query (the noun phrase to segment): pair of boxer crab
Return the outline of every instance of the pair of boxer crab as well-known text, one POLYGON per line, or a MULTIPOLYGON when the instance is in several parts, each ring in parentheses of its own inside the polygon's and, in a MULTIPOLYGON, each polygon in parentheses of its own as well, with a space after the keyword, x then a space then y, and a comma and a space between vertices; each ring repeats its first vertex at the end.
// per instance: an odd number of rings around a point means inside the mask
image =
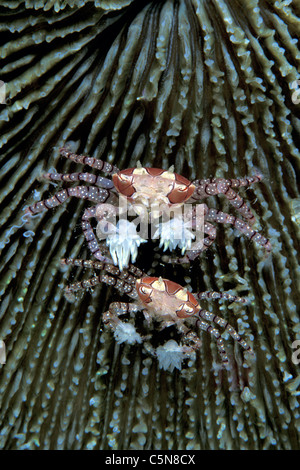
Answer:
POLYGON ((147 276, 132 265, 138 255, 138 247, 147 240, 138 233, 136 218, 140 223, 146 220, 147 227, 150 220, 154 227, 154 238, 160 238, 160 246, 170 250, 181 249, 181 257, 164 256, 163 260, 167 262, 183 263, 193 260, 216 240, 216 227, 210 222, 229 223, 251 240, 264 247, 268 254, 271 250, 271 245, 268 239, 252 228, 255 218, 251 210, 240 196, 235 192, 236 188, 249 186, 261 180, 261 175, 236 179, 217 178, 196 180, 192 182, 170 170, 140 167, 122 170, 102 160, 73 153, 63 147, 60 152, 66 158, 112 175, 112 180, 89 173, 77 173, 61 174, 54 172, 43 175, 49 181, 88 182, 88 186, 81 185, 60 190, 50 198, 38 202, 26 208, 26 215, 32 215, 59 205, 63 203, 72 196, 94 202, 93 206, 85 209, 82 218, 82 229, 89 248, 96 261, 70 260, 64 263, 91 267, 108 271, 116 277, 101 275, 66 288, 68 293, 91 286, 100 282, 109 282, 136 300, 131 304, 114 302, 103 316, 104 322, 111 327, 118 342, 140 343, 143 339, 131 323, 122 323, 118 316, 128 313, 133 313, 142 310, 149 325, 151 319, 160 320, 162 328, 175 324, 182 337, 182 346, 170 341, 160 350, 152 351, 158 358, 161 353, 162 367, 179 367, 180 359, 200 347, 200 338, 185 325, 187 323, 207 331, 215 337, 223 362, 229 362, 219 330, 209 325, 208 320, 222 327, 248 351, 252 352, 251 348, 226 321, 201 308, 197 299, 212 298, 225 298, 232 301, 244 302, 244 299, 224 293, 202 293, 194 295, 170 280, 147 276), (206 197, 223 194, 244 219, 241 219, 218 210, 209 208, 206 204, 193 205, 206 197), (96 236, 90 219, 97 219, 96 236), (199 237, 199 231, 206 233, 207 237, 199 237), (199 205, 202 210, 202 219, 199 215, 199 205), (129 214, 136 220, 130 220, 129 214))

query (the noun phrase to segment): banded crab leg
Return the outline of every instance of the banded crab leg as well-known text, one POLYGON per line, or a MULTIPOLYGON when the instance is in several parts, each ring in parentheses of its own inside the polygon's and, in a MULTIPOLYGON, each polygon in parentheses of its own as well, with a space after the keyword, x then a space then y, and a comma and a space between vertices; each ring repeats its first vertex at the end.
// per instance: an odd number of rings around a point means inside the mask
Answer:
POLYGON ((106 271, 113 275, 117 276, 123 279, 127 279, 128 282, 133 283, 139 278, 145 277, 147 275, 143 271, 134 265, 133 264, 129 264, 126 270, 122 271, 116 266, 110 263, 93 260, 87 260, 76 258, 64 258, 60 260, 62 265, 75 266, 93 269, 106 271), (130 277, 128 276, 133 275, 130 277))
POLYGON ((198 313, 200 318, 196 320, 196 325, 203 329, 203 320, 206 331, 207 330, 208 332, 207 325, 211 326, 209 332, 216 330, 216 331, 212 333, 217 338, 221 336, 220 332, 207 323, 207 320, 219 326, 229 333, 231 337, 235 340, 249 353, 254 354, 253 350, 250 346, 226 320, 202 308, 198 313))
MULTIPOLYGON (((98 269, 105 271, 113 275, 101 274, 89 279, 77 282, 66 287, 65 292, 67 300, 73 300, 73 296, 74 292, 92 287, 99 284, 103 283, 114 286, 121 294, 125 293, 134 300, 138 300, 138 294, 135 285, 137 277, 143 277, 144 273, 131 264, 126 272, 120 270, 114 265, 98 261, 87 260, 67 258, 61 260, 61 264, 67 265, 80 266, 98 269), (112 275, 117 276, 117 278, 113 277, 112 275)), ((109 307, 109 310, 103 313, 103 321, 105 325, 111 328, 118 343, 126 342, 130 344, 138 343, 142 342, 142 338, 131 323, 120 321, 119 316, 134 312, 139 312, 141 308, 138 303, 113 302, 109 307)))
MULTIPOLYGON (((79 181, 84 181, 99 187, 89 186, 79 186, 72 188, 63 189, 49 198, 38 202, 26 208, 25 214, 31 215, 46 210, 51 209, 63 203, 70 197, 75 197, 88 200, 97 203, 102 203, 108 200, 114 187, 113 182, 107 179, 88 173, 74 173, 64 174, 47 172, 43 176, 44 178, 53 181, 66 181, 70 182, 79 181)), ((115 166, 102 160, 87 156, 74 154, 65 148, 61 148, 60 151, 61 155, 77 163, 83 164, 104 172, 112 175, 120 170, 115 166)))
POLYGON ((211 300, 224 299, 233 302, 247 303, 250 302, 246 298, 233 295, 227 292, 206 291, 202 292, 196 293, 193 293, 194 297, 200 300, 211 300))
POLYGON ((243 220, 236 218, 236 217, 215 209, 209 208, 206 205, 205 210, 205 220, 212 222, 223 223, 221 224, 227 223, 232 225, 236 228, 248 238, 256 243, 261 245, 266 251, 268 255, 272 249, 270 241, 265 237, 255 230, 243 220))
POLYGON ((208 236, 198 242, 194 242, 191 246, 192 249, 187 250, 184 256, 180 257, 175 257, 164 255, 162 258, 164 262, 171 263, 189 263, 193 260, 209 247, 216 240, 216 228, 209 222, 223 223, 223 224, 227 223, 232 225, 242 233, 250 240, 255 242, 263 247, 266 251, 267 255, 272 251, 272 247, 270 241, 249 225, 244 221, 233 216, 218 210, 209 208, 204 204, 205 208, 204 213, 205 222, 204 223, 204 233, 208 234, 208 236))
POLYGON ((118 267, 113 264, 94 260, 86 260, 78 258, 61 258, 61 264, 64 265, 76 266, 81 267, 101 270, 105 270, 110 273, 119 276, 126 278, 127 273, 132 273, 136 278, 140 278, 146 276, 146 275, 142 270, 135 266, 136 265, 131 264, 127 267, 126 271, 121 271, 118 267))
POLYGON ((193 249, 191 250, 187 250, 186 255, 180 258, 179 257, 177 262, 188 262, 188 263, 193 260, 199 256, 199 254, 209 248, 214 242, 216 238, 217 232, 216 227, 215 227, 211 224, 210 223, 205 221, 204 224, 204 233, 208 235, 208 236, 203 238, 203 240, 201 240, 192 244, 193 249))
MULTIPOLYGON (((214 336, 219 340, 219 339, 221 335, 219 331, 206 322, 208 321, 211 322, 219 326, 229 333, 231 337, 235 340, 249 353, 254 354, 253 350, 250 346, 237 332, 226 320, 204 309, 200 309, 198 313, 199 317, 196 321, 196 325, 205 330, 214 336)), ((207 299, 209 300, 214 299, 224 299, 233 302, 247 303, 248 299, 230 294, 226 292, 204 291, 205 292, 193 293, 195 298, 200 300, 207 299)), ((224 362, 228 362, 227 354, 221 351, 224 362)), ((219 346, 223 344, 219 341, 219 346)))
MULTIPOLYGON (((50 209, 62 204, 71 197, 75 197, 88 200, 100 205, 106 202, 114 192, 114 185, 112 181, 108 179, 88 173, 71 173, 67 174, 53 173, 48 172, 42 176, 52 181, 65 181, 69 182, 80 181, 84 181, 97 186, 80 186, 63 189, 49 198, 38 202, 26 208, 25 215, 32 215, 50 209)), ((93 207, 92 209, 86 209, 82 218, 82 226, 84 234, 91 251, 97 259, 107 261, 110 259, 103 256, 91 226, 89 219, 97 214, 93 207)), ((85 164, 108 173, 114 173, 118 168, 104 161, 89 157, 73 154, 66 149, 60 149, 62 155, 76 162, 85 164)))
POLYGON ((72 182, 83 181, 96 186, 107 189, 114 189, 114 184, 111 180, 91 173, 85 172, 86 173, 81 172, 71 173, 59 173, 55 172, 53 173, 49 172, 42 175, 42 178, 54 181, 72 182))
POLYGON ((215 338, 220 356, 224 365, 228 365, 229 362, 228 357, 223 339, 219 330, 213 327, 208 323, 202 319, 198 319, 196 322, 196 326, 201 329, 212 335, 215 338))
POLYGON ((128 270, 120 271, 115 265, 100 261, 86 260, 69 258, 61 259, 61 265, 77 266, 101 270, 111 274, 111 276, 105 274, 101 274, 85 280, 77 282, 66 287, 66 294, 70 294, 80 290, 87 289, 103 283, 113 286, 122 293, 125 293, 134 299, 139 298, 135 288, 135 283, 137 278, 143 277, 146 275, 141 270, 133 265, 129 265, 128 270))
POLYGON ((107 261, 111 258, 108 258, 103 255, 91 224, 89 219, 96 218, 99 224, 100 221, 105 221, 105 217, 112 215, 116 215, 118 211, 118 208, 110 204, 102 204, 88 208, 86 208, 83 214, 81 224, 83 233, 85 237, 89 248, 93 256, 97 259, 101 261, 107 261))
MULTIPOLYGON (((225 346, 224 341, 218 329, 214 328, 208 323, 202 319, 199 319, 197 316, 196 326, 205 331, 213 336, 216 341, 219 353, 222 360, 223 364, 228 365, 228 358, 225 346)), ((191 349, 195 351, 201 347, 202 342, 198 336, 195 332, 188 329, 183 323, 178 325, 178 329, 183 335, 182 340, 186 347, 186 352, 191 352, 191 349)))
POLYGON ((42 211, 51 209, 59 205, 64 203, 68 198, 74 197, 91 201, 95 203, 101 203, 106 202, 110 195, 110 191, 106 189, 99 188, 92 186, 78 186, 76 187, 63 189, 57 193, 50 198, 40 201, 26 208, 25 214, 32 215, 42 211))
POLYGON ((102 160, 87 156, 74 154, 75 153, 70 152, 67 148, 64 147, 59 149, 60 154, 66 158, 67 158, 77 163, 78 163, 89 166, 92 168, 96 169, 105 173, 112 174, 119 172, 119 168, 114 165, 111 164, 102 160))
POLYGON ((65 289, 66 296, 69 297, 69 295, 79 291, 88 289, 100 284, 104 283, 110 286, 114 287, 122 293, 125 293, 134 299, 137 298, 137 294, 135 292, 135 287, 130 283, 123 280, 117 279, 112 276, 105 274, 101 274, 85 280, 79 281, 68 286, 65 289))
MULTIPOLYGON (((75 197, 91 201, 99 205, 90 208, 86 208, 82 216, 81 222, 83 233, 86 239, 89 248, 92 254, 100 261, 111 261, 111 259, 103 255, 93 230, 93 229, 89 219, 98 217, 99 207, 101 208, 110 196, 110 191, 92 186, 79 186, 72 188, 66 188, 55 194, 51 198, 40 201, 26 208, 25 215, 29 214, 32 215, 42 211, 50 209, 63 203, 70 197, 75 197)), ((107 204, 104 206, 111 206, 112 209, 114 206, 107 204)))
POLYGON ((255 221, 255 217, 251 210, 243 199, 235 192, 233 188, 246 187, 261 181, 263 176, 259 173, 251 177, 248 177, 236 179, 231 179, 217 178, 196 180, 192 183, 196 186, 192 199, 197 200, 206 198, 213 195, 223 194, 229 201, 232 206, 248 221, 249 225, 253 225, 255 221))
POLYGON ((190 352, 198 350, 201 347, 202 343, 200 339, 196 333, 188 328, 184 323, 180 323, 176 325, 178 330, 183 336, 182 337, 182 341, 185 345, 185 352, 190 352))

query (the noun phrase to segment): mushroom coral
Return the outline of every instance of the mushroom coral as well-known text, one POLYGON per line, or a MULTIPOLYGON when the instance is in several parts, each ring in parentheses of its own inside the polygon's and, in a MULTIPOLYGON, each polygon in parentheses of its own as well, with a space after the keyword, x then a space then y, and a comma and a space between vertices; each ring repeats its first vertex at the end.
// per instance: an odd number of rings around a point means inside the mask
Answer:
MULTIPOLYGON (((4 0, 1 4, 1 83, 2 101, 0 113, 1 177, 1 279, 0 338, 6 345, 6 363, 0 365, 0 448, 10 449, 299 449, 299 360, 296 347, 300 339, 299 316, 299 193, 295 175, 299 169, 299 59, 299 4, 290 0, 169 0, 164 1, 4 0), (188 178, 237 177, 252 174, 258 167, 265 180, 243 194, 257 215, 257 226, 272 242, 272 255, 266 259, 262 250, 229 228, 220 227, 217 243, 189 267, 155 264, 147 267, 157 274, 189 284, 195 290, 228 290, 251 299, 249 306, 214 304, 213 311, 225 317, 254 346, 255 360, 248 360, 232 342, 228 341, 232 367, 228 373, 220 368, 215 342, 201 334, 202 348, 180 371, 166 372, 140 346, 118 345, 110 333, 102 330, 101 314, 117 293, 102 285, 68 303, 64 297, 64 287, 71 281, 91 274, 84 270, 60 270, 60 257, 89 257, 80 228, 80 216, 86 203, 73 200, 32 220, 29 226, 22 226, 23 209, 27 205, 56 191, 54 186, 39 179, 42 172, 54 166, 58 172, 76 171, 77 165, 59 157, 58 148, 67 143, 76 151, 112 162, 123 169, 142 164, 166 169, 174 163, 175 171, 188 178)), ((135 264, 144 270, 148 261, 142 253, 135 264)), ((225 210, 228 204, 221 198, 211 202, 225 210)))

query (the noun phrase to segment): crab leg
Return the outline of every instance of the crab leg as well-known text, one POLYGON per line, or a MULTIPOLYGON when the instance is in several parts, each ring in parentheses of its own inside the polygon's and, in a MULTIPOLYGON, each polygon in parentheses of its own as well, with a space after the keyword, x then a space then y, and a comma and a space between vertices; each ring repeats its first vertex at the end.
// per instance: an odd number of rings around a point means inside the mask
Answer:
POLYGON ((103 315, 103 319, 104 323, 110 323, 111 321, 116 322, 116 320, 118 321, 117 317, 133 312, 137 312, 141 309, 135 303, 117 302, 112 302, 109 307, 109 311, 105 312, 103 315))
POLYGON ((99 188, 92 186, 76 186, 78 187, 64 189, 55 194, 50 198, 40 201, 26 208, 25 214, 35 214, 42 211, 51 209, 63 203, 71 197, 76 197, 80 199, 85 199, 96 203, 100 203, 104 202, 108 199, 110 195, 110 191, 106 189, 99 188))
POLYGON ((78 266, 88 268, 97 269, 109 272, 110 274, 121 277, 122 279, 126 279, 128 282, 132 283, 136 281, 136 278, 140 278, 145 276, 146 274, 138 268, 132 264, 129 265, 126 271, 120 271, 118 267, 113 264, 103 262, 103 261, 88 260, 69 258, 61 259, 61 265, 67 265, 78 266), (135 277, 129 278, 129 273, 133 273, 135 277))
MULTIPOLYGON (((213 209, 207 209, 207 212, 204 217, 207 218, 211 221, 221 223, 228 223, 233 225, 250 240, 255 242, 263 247, 268 254, 273 250, 269 240, 258 232, 253 229, 245 222, 235 217, 220 211, 213 209)), ((164 255, 162 258, 164 262, 179 263, 189 263, 197 257, 200 253, 204 251, 215 241, 216 235, 215 228, 211 224, 205 223, 204 227, 205 233, 209 233, 209 237, 205 238, 197 244, 193 246, 193 250, 187 250, 183 257, 173 257, 164 255)))
POLYGON ((109 174, 112 174, 118 172, 119 170, 117 167, 109 163, 99 159, 82 155, 78 155, 71 152, 66 148, 62 148, 58 151, 60 151, 61 155, 77 163, 79 163, 90 166, 91 167, 109 174))
POLYGON ((196 326, 212 335, 216 340, 219 353, 221 357, 224 364, 228 364, 228 358, 224 343, 224 342, 218 329, 215 328, 205 321, 201 320, 203 319, 198 319, 196 323, 196 326))
POLYGON ((224 299, 233 302, 247 303, 248 299, 245 298, 232 295, 226 292, 205 291, 204 292, 194 293, 193 294, 197 299, 201 300, 206 299, 210 300, 213 299, 213 300, 218 299, 224 299))
POLYGON ((65 290, 67 295, 78 291, 87 289, 103 283, 114 287, 122 293, 126 293, 129 296, 135 299, 138 297, 136 290, 134 285, 126 280, 115 278, 106 274, 101 274, 91 278, 71 284, 71 285, 67 286, 65 290))
POLYGON ((199 254, 209 248, 214 242, 216 238, 216 229, 213 225, 208 222, 204 222, 204 233, 208 235, 208 237, 206 237, 202 240, 196 244, 192 244, 192 250, 188 250, 187 253, 187 257, 191 260, 195 259, 199 254))
POLYGON ((196 200, 205 198, 214 195, 223 194, 233 206, 248 222, 251 226, 255 221, 255 217, 251 210, 245 202, 232 188, 247 187, 262 180, 262 176, 259 174, 254 175, 256 176, 236 179, 228 179, 218 178, 197 180, 193 182, 196 187, 192 198, 196 200))
POLYGON ((191 352, 192 350, 196 350, 200 349, 201 345, 202 344, 200 339, 196 333, 188 328, 184 323, 179 323, 177 326, 178 331, 183 335, 182 340, 182 341, 186 346, 186 352, 191 352))
POLYGON ((225 183, 230 185, 230 187, 235 188, 244 187, 248 187, 253 184, 260 182, 263 178, 262 174, 257 171, 255 175, 250 177, 251 176, 247 176, 243 178, 231 179, 220 178, 216 178, 198 179, 193 181, 193 185, 199 186, 207 184, 212 184, 225 183))
POLYGON ((96 206, 89 208, 85 209, 82 218, 82 228, 83 232, 88 244, 88 246, 91 252, 98 260, 111 262, 112 260, 102 255, 102 253, 97 240, 90 222, 90 218, 97 218, 99 221, 99 210, 96 206))
POLYGON ((48 172, 42 175, 42 178, 47 179, 53 181, 65 181, 70 182, 79 181, 83 181, 96 186, 107 189, 113 189, 114 185, 112 181, 106 178, 89 173, 84 173, 80 172, 67 174, 53 173, 48 172))
MULTIPOLYGON (((253 354, 253 352, 251 348, 248 344, 237 332, 226 320, 206 310, 202 309, 201 309, 198 314, 201 318, 201 319, 213 322, 214 323, 227 331, 233 339, 237 341, 244 349, 253 354)), ((197 320, 195 325, 198 325, 199 320, 197 320)))
MULTIPOLYGON (((190 249, 186 251, 185 255, 181 257, 163 256, 162 261, 169 263, 189 263, 196 258, 199 254, 207 249, 216 239, 216 228, 207 221, 225 224, 226 223, 233 225, 236 228, 248 238, 260 245, 266 250, 268 255, 272 250, 271 244, 269 240, 258 232, 253 229, 244 221, 226 213, 218 210, 209 208, 205 203, 204 205, 204 216, 205 220, 204 225, 204 233, 208 234, 208 237, 192 244, 190 249)), ((196 228, 196 223, 195 208, 193 208, 193 228, 196 228)))
POLYGON ((270 241, 258 232, 253 229, 244 221, 221 211, 215 209, 209 208, 206 205, 205 212, 205 219, 212 222, 233 224, 232 225, 245 235, 251 240, 264 247, 268 254, 272 250, 271 246, 270 241))

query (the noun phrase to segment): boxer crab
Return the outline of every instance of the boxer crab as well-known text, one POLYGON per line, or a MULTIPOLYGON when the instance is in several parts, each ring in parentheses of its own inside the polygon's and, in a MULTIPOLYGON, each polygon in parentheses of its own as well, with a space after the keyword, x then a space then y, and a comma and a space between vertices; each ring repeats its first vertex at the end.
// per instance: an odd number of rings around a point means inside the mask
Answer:
POLYGON ((82 218, 82 229, 90 250, 94 257, 100 261, 110 261, 104 254, 104 238, 109 249, 112 260, 121 270, 136 259, 139 245, 146 242, 147 235, 143 238, 137 231, 137 221, 128 221, 128 215, 134 216, 140 221, 150 220, 154 227, 153 238, 160 238, 160 246, 170 250, 181 249, 181 257, 177 258, 165 256, 164 260, 168 262, 190 262, 211 245, 216 239, 216 228, 211 222, 230 224, 251 240, 264 247, 268 254, 272 249, 269 240, 251 227, 256 219, 245 201, 233 190, 242 186, 247 187, 261 180, 261 174, 238 179, 229 179, 217 178, 196 180, 192 182, 170 170, 140 167, 123 170, 99 159, 71 153, 65 147, 59 151, 66 158, 112 175, 112 180, 89 173, 77 173, 61 174, 54 172, 43 175, 47 180, 73 182, 83 181, 89 183, 88 187, 81 185, 60 190, 50 198, 38 202, 26 208, 26 215, 32 215, 59 205, 72 196, 93 202, 94 206, 85 209, 82 218), (205 204, 191 204, 211 196, 223 194, 235 209, 240 213, 244 220, 215 209, 210 208, 205 204), (90 219, 97 219, 96 238, 90 219), (188 213, 182 213, 183 206, 188 206, 188 213), (200 232, 208 236, 197 238, 200 232), (200 207, 203 217, 198 217, 200 207), (99 244, 97 238, 103 242, 99 244))
POLYGON ((118 302, 110 303, 109 310, 103 313, 103 323, 112 330, 118 343, 127 343, 131 344, 145 342, 145 348, 149 353, 158 358, 159 364, 162 368, 171 370, 175 367, 180 369, 182 361, 201 347, 201 342, 196 330, 200 329, 210 334, 216 341, 218 349, 223 364, 228 368, 228 358, 223 339, 219 330, 213 324, 223 329, 247 351, 253 355, 252 349, 248 344, 226 320, 202 308, 199 301, 205 299, 224 299, 234 302, 247 302, 247 300, 227 293, 211 292, 190 293, 187 289, 170 280, 148 276, 135 266, 131 265, 126 269, 122 271, 117 267, 103 261, 84 260, 67 258, 60 261, 63 265, 79 266, 101 270, 100 274, 91 278, 69 285, 66 289, 66 298, 74 301, 74 293, 83 289, 88 289, 102 282, 115 287, 121 294, 126 293, 133 301, 132 303, 118 302), (153 327, 153 322, 159 322, 161 330, 174 324, 181 337, 180 345, 172 339, 168 341, 162 346, 155 348, 149 341, 151 334, 143 336, 136 329, 133 317, 128 321, 121 321, 120 317, 128 314, 135 317, 138 312, 143 312, 147 328, 153 327))

